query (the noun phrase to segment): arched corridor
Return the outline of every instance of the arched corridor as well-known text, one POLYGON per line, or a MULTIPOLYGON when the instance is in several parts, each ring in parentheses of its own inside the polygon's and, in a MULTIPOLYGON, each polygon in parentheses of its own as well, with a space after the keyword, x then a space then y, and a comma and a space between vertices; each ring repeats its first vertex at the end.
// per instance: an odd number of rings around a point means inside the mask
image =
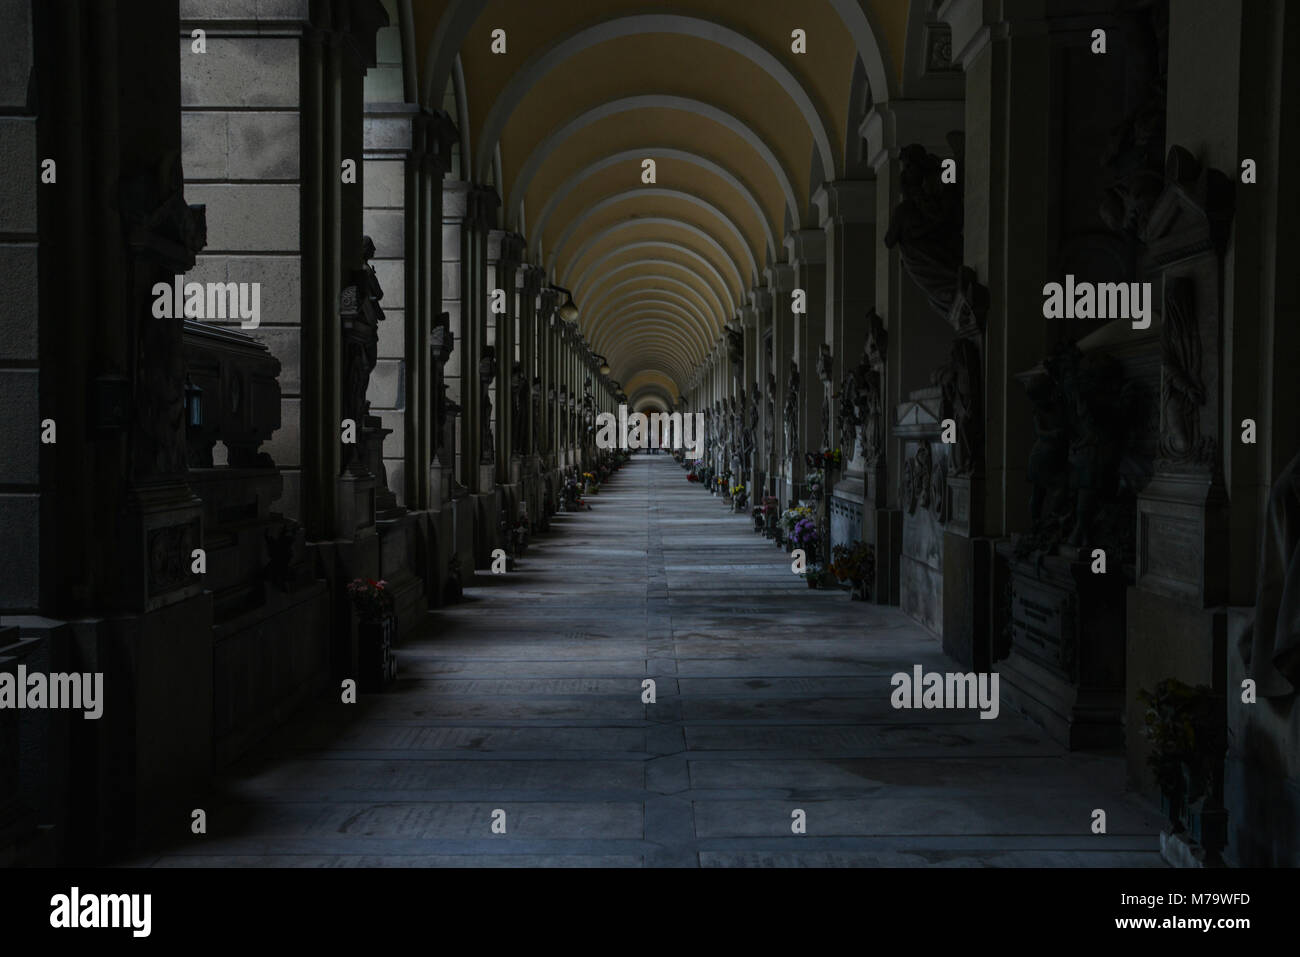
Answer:
POLYGON ((1247 868, 1300 866, 1300 282, 1296 154, 1300 0, 546 0, 0 0, 0 867, 432 865, 716 867, 777 865, 1247 868))
POLYGON ((1160 820, 1125 794, 1121 757, 1067 752, 1021 716, 981 721, 977 711, 896 711, 889 706, 890 675, 920 665, 927 671, 961 671, 927 631, 893 607, 846 602, 842 593, 808 589, 790 570, 789 557, 697 486, 665 455, 642 455, 589 499, 593 510, 556 515, 553 528, 507 576, 480 575, 460 603, 402 644, 397 687, 351 708, 331 701, 306 711, 230 770, 209 819, 220 822, 199 849, 191 840, 140 861, 158 866, 776 866, 1159 866, 1161 856, 1148 837, 1160 820), (1079 827, 1096 806, 1109 809, 1109 832, 1101 838, 1079 827), (507 833, 494 836, 485 827, 495 809, 506 811, 507 833), (790 832, 795 808, 807 812, 807 837, 790 832), (645 678, 655 680, 656 702, 642 704, 645 678))

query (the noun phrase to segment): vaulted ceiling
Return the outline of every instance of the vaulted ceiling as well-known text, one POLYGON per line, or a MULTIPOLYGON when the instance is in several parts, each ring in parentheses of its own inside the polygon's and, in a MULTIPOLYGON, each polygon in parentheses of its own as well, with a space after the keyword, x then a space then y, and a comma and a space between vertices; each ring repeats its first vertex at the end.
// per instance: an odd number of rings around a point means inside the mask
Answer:
POLYGON ((899 87, 909 0, 688 0, 671 6, 648 0, 389 0, 399 11, 422 102, 434 108, 453 101, 462 136, 462 176, 494 185, 503 199, 502 227, 525 235, 530 261, 545 266, 552 281, 573 291, 580 310, 579 326, 596 352, 604 354, 632 400, 672 401, 763 278, 764 267, 781 259, 782 239, 789 230, 818 225, 810 197, 820 184, 853 170, 864 87, 878 104, 899 87), (794 30, 805 31, 807 53, 791 51, 794 30), (643 162, 655 160, 655 183, 643 183, 643 162), (492 52, 496 30, 505 30, 505 53, 492 52))

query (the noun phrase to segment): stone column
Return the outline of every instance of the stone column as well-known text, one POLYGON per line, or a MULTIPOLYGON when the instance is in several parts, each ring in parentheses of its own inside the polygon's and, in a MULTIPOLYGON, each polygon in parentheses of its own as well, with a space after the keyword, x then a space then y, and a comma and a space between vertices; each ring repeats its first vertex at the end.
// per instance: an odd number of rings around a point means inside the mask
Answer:
POLYGON ((432 369, 429 337, 439 311, 441 270, 433 271, 435 256, 440 259, 442 214, 441 185, 450 162, 450 149, 455 130, 446 114, 422 112, 412 104, 368 105, 365 123, 365 228, 376 244, 375 271, 385 294, 384 308, 389 321, 382 327, 377 364, 369 395, 372 410, 382 418, 385 427, 394 430, 385 443, 384 456, 387 484, 400 503, 415 509, 430 508, 441 495, 431 470, 434 452, 440 369, 432 369))
MULTIPOLYGON (((541 295, 542 303, 539 315, 539 330, 542 364, 542 406, 540 448, 544 469, 549 475, 556 469, 558 388, 558 376, 556 354, 558 334, 556 308, 558 294, 549 287, 543 287, 541 295)), ((549 507, 554 508, 556 503, 552 501, 549 507)))
POLYGON ((755 287, 750 297, 754 320, 754 367, 753 382, 758 391, 758 424, 755 431, 752 500, 761 506, 763 496, 772 494, 771 475, 776 429, 774 416, 777 409, 772 364, 768 348, 772 335, 772 295, 766 287, 755 287), (769 429, 772 437, 768 437, 769 429))
POLYGON ((876 580, 870 583, 873 602, 898 603, 897 556, 901 546, 901 513, 888 508, 886 461, 888 420, 884 362, 887 336, 876 308, 875 263, 879 245, 875 181, 837 181, 825 184, 814 196, 827 238, 827 340, 832 349, 836 398, 832 405, 832 445, 841 449, 843 464, 829 501, 831 545, 861 540, 873 546, 876 557, 876 580))
POLYGON ((777 496, 783 508, 788 508, 791 503, 788 479, 787 410, 797 407, 797 395, 792 406, 789 389, 792 368, 797 369, 794 359, 794 342, 790 293, 796 286, 794 271, 790 264, 780 263, 766 268, 765 275, 769 298, 773 344, 772 367, 775 391, 774 408, 776 419, 773 430, 773 446, 770 452, 769 485, 773 494, 777 496))
POLYGON ((823 385, 818 375, 818 368, 825 332, 826 286, 826 251, 825 234, 819 229, 806 229, 787 235, 785 242, 788 257, 794 272, 795 287, 806 294, 806 314, 788 314, 792 332, 792 354, 798 366, 800 385, 797 408, 797 440, 795 449, 787 449, 788 470, 786 474, 790 498, 798 499, 806 495, 804 453, 822 447, 822 423, 823 385))
POLYGON ((963 129, 964 105, 961 101, 893 100, 877 106, 864 121, 859 132, 867 141, 867 154, 875 173, 877 237, 881 244, 875 255, 875 307, 889 333, 889 348, 884 378, 886 416, 889 429, 886 482, 890 502, 896 501, 904 459, 902 442, 891 435, 900 409, 911 401, 913 392, 931 387, 930 372, 945 359, 952 329, 930 307, 923 291, 905 274, 898 244, 884 245, 885 230, 901 197, 902 148, 914 143, 943 158, 953 155, 946 134, 963 129))
POLYGON ((487 235, 498 200, 494 191, 463 182, 446 183, 443 194, 444 309, 451 313, 452 332, 457 334, 459 362, 449 391, 462 407, 458 440, 459 479, 467 497, 456 504, 455 547, 464 575, 476 567, 486 567, 496 537, 495 456, 489 393, 484 390, 494 382, 496 369, 495 350, 490 350, 486 340, 489 293, 487 282, 487 235))
POLYGON ((492 296, 492 224, 499 201, 493 189, 475 185, 470 195, 469 239, 471 243, 466 304, 472 312, 473 320, 468 330, 474 359, 472 374, 475 391, 474 423, 478 426, 474 432, 475 463, 473 488, 478 496, 495 495, 498 452, 497 443, 501 415, 496 395, 500 390, 500 368, 502 360, 495 342, 495 323, 489 307, 492 296))
POLYGON ((514 382, 513 368, 516 357, 516 334, 519 312, 518 272, 525 247, 523 238, 517 234, 494 229, 489 231, 487 246, 489 303, 495 302, 497 290, 504 294, 504 311, 498 314, 491 308, 486 312, 487 344, 494 348, 496 359, 495 385, 491 391, 495 437, 494 459, 496 466, 496 483, 503 485, 515 485, 518 473, 512 471, 512 461, 516 452, 513 441, 514 382))
POLYGON ((177 6, 157 0, 134 4, 10 4, 5 12, 0 128, 0 261, 8 292, 0 339, 0 401, 5 409, 0 458, 0 592, 5 670, 103 672, 106 707, 97 722, 55 709, 3 713, 0 723, 11 737, 3 792, 32 811, 14 834, 20 856, 38 841, 25 825, 50 827, 38 840, 52 859, 67 837, 76 837, 76 860, 127 850, 122 843, 185 806, 182 801, 205 788, 212 769, 212 597, 192 568, 192 549, 204 547, 202 509, 187 480, 183 315, 155 317, 153 284, 184 281, 204 243, 205 211, 187 191, 183 176, 177 6), (40 183, 46 158, 56 162, 56 182, 40 183))
MULTIPOLYGON (((41 419, 49 416, 52 402, 41 398, 42 375, 34 366, 50 346, 65 338, 54 331, 52 322, 42 316, 47 279, 39 265, 38 200, 41 159, 38 152, 34 27, 30 3, 25 0, 10 7, 11 18, 0 44, 0 57, 12 67, 0 87, 0 141, 6 144, 5 176, 0 186, 0 273, 7 277, 8 305, 0 341, 0 402, 8 411, 0 440, 7 453, 0 465, 0 538, 25 544, 23 549, 0 549, 0 610, 32 613, 50 605, 55 591, 50 560, 59 554, 57 524, 41 521, 43 491, 41 476, 65 465, 64 454, 73 460, 86 442, 73 419, 55 418, 64 433, 54 445, 40 443, 41 419)), ((86 518, 94 506, 89 489, 62 499, 59 511, 86 518)), ((78 303, 76 291, 65 289, 62 294, 71 300, 67 317, 89 315, 90 284, 78 303)), ((69 554, 62 570, 78 579, 89 556, 69 554)), ((69 99, 63 90, 41 92, 69 99)), ((50 264, 61 272, 72 262, 50 264)), ((87 524, 82 533, 94 536, 95 528, 87 524)), ((64 113, 76 116, 70 103, 64 113)))
MULTIPOLYGON (((943 512, 934 482, 936 454, 942 471, 943 449, 940 443, 941 393, 932 380, 934 370, 946 360, 954 332, 922 286, 908 273, 899 236, 887 227, 899 221, 898 209, 921 186, 907 182, 920 176, 915 162, 910 168, 904 156, 912 153, 954 159, 951 133, 962 130, 964 110, 962 102, 895 99, 877 106, 864 120, 860 132, 867 141, 867 153, 876 176, 876 220, 880 244, 876 254, 875 306, 887 339, 887 352, 877 374, 881 395, 883 469, 877 469, 876 509, 890 511, 877 516, 878 529, 889 529, 888 546, 877 551, 877 588, 896 598, 907 613, 941 636, 944 624, 943 512)), ((937 257, 953 256, 952 272, 956 274, 960 260, 960 202, 944 204, 944 215, 957 214, 951 228, 917 222, 914 226, 937 257)))
POLYGON ((522 268, 518 274, 520 310, 519 349, 523 397, 516 405, 522 412, 522 420, 516 423, 515 444, 520 461, 523 500, 527 506, 530 522, 539 525, 544 521, 544 513, 539 452, 542 403, 542 367, 540 326, 541 288, 545 278, 544 268, 529 265, 522 268))
POLYGON ((443 452, 442 465, 454 468, 456 484, 467 491, 472 485, 470 460, 474 453, 472 448, 475 425, 471 422, 476 401, 475 378, 465 378, 463 371, 470 346, 468 313, 466 309, 465 264, 467 221, 471 184, 461 181, 443 182, 442 194, 442 311, 448 315, 448 335, 459 355, 445 367, 443 376, 448 402, 460 410, 450 427, 452 446, 443 452))
POLYGON ((742 311, 742 318, 744 337, 744 366, 742 382, 746 397, 746 404, 742 412, 745 427, 744 444, 745 459, 743 476, 737 480, 747 486, 751 504, 761 504, 760 477, 761 416, 763 387, 760 369, 762 349, 760 311, 757 304, 756 292, 751 290, 748 302, 742 311))

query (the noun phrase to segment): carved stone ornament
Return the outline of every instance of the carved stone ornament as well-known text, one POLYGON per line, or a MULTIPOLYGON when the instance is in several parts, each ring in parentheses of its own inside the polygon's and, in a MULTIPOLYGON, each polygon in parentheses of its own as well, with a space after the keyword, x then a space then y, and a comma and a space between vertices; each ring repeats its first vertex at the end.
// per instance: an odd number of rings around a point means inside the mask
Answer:
POLYGON ((1204 360, 1193 285, 1189 278, 1176 278, 1166 284, 1163 323, 1161 333, 1161 428, 1157 469, 1163 472, 1210 471, 1216 462, 1217 444, 1213 436, 1202 434, 1201 420, 1207 397, 1203 366, 1204 360))
POLYGON ((790 365, 784 412, 785 454, 787 461, 794 462, 798 460, 798 401, 800 382, 800 377, 797 364, 792 358, 790 365))
POLYGON ((966 475, 978 470, 982 458, 981 369, 982 363, 978 346, 970 339, 959 338, 952 341, 949 360, 932 372, 932 382, 940 387, 942 394, 942 416, 956 423, 956 442, 950 448, 950 472, 954 475, 966 475))
MULTIPOLYGON (((344 376, 342 402, 343 417, 359 423, 370 408, 365 398, 371 373, 377 362, 378 323, 384 319, 384 313, 379 305, 383 292, 370 261, 376 248, 368 235, 363 240, 363 266, 353 271, 349 282, 340 293, 340 318, 342 323, 343 371, 344 376)), ((355 446, 348 446, 348 454, 353 457, 358 450, 355 446)))
MULTIPOLYGON (((134 311, 137 316, 132 447, 132 470, 135 478, 178 474, 187 471, 184 402, 185 377, 181 321, 153 316, 153 311, 143 304, 134 311)), ((206 207, 186 204, 183 193, 184 182, 180 156, 175 152, 166 154, 156 168, 145 170, 123 180, 120 190, 119 208, 133 258, 135 289, 144 295, 159 281, 172 282, 175 275, 193 268, 196 254, 206 243, 206 207)))
POLYGON ((776 416, 775 405, 777 386, 774 374, 769 371, 768 378, 768 387, 766 398, 764 433, 765 451, 769 456, 774 450, 774 440, 776 416))
POLYGON ((478 364, 478 373, 480 384, 480 463, 487 464, 495 461, 494 439, 492 421, 493 406, 491 400, 490 388, 496 376, 496 355, 494 346, 485 346, 478 364))
POLYGON ((918 445, 912 457, 905 459, 900 474, 900 505, 909 514, 915 514, 918 507, 932 510, 938 518, 941 509, 935 499, 935 487, 936 467, 928 440, 922 440, 918 445))
POLYGON ((855 443, 859 419, 854 401, 857 394, 857 383, 855 370, 849 370, 843 377, 838 398, 837 413, 839 428, 839 443, 844 461, 848 461, 855 457, 855 443))
POLYGON ((918 144, 910 144, 900 151, 900 201, 892 212, 884 240, 888 249, 898 248, 901 262, 908 275, 926 295, 932 308, 947 320, 957 296, 963 249, 963 213, 962 170, 964 155, 964 134, 952 131, 947 137, 956 161, 956 183, 943 182, 942 160, 918 144))
POLYGON ((455 336, 450 324, 450 313, 442 312, 433 324, 430 335, 431 354, 434 362, 444 366, 454 351, 455 345, 455 336))

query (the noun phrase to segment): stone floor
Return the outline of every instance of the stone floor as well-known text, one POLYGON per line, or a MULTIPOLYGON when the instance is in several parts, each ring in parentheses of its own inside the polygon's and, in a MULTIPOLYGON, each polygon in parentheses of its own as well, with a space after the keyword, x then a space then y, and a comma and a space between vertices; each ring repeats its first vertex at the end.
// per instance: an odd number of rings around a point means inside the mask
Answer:
POLYGON ((211 833, 138 862, 163 866, 420 866, 424 865, 665 866, 1160 866, 1157 818, 1125 792, 1119 755, 1068 754, 1015 713, 981 721, 976 711, 893 711, 889 675, 919 663, 929 670, 958 671, 933 637, 895 609, 850 601, 846 593, 810 590, 790 570, 789 558, 693 483, 666 455, 638 456, 591 500, 592 511, 557 515, 552 533, 535 540, 514 573, 478 577, 465 603, 429 615, 428 626, 401 647, 397 688, 354 704, 324 703, 300 715, 232 770, 207 808, 211 833), (1090 833, 1094 808, 1107 811, 1108 834, 1090 833), (657 702, 642 704, 642 680, 656 680, 657 702), (806 811, 806 834, 792 834, 793 810, 806 811), (505 811, 505 834, 492 833, 493 812, 505 811))

